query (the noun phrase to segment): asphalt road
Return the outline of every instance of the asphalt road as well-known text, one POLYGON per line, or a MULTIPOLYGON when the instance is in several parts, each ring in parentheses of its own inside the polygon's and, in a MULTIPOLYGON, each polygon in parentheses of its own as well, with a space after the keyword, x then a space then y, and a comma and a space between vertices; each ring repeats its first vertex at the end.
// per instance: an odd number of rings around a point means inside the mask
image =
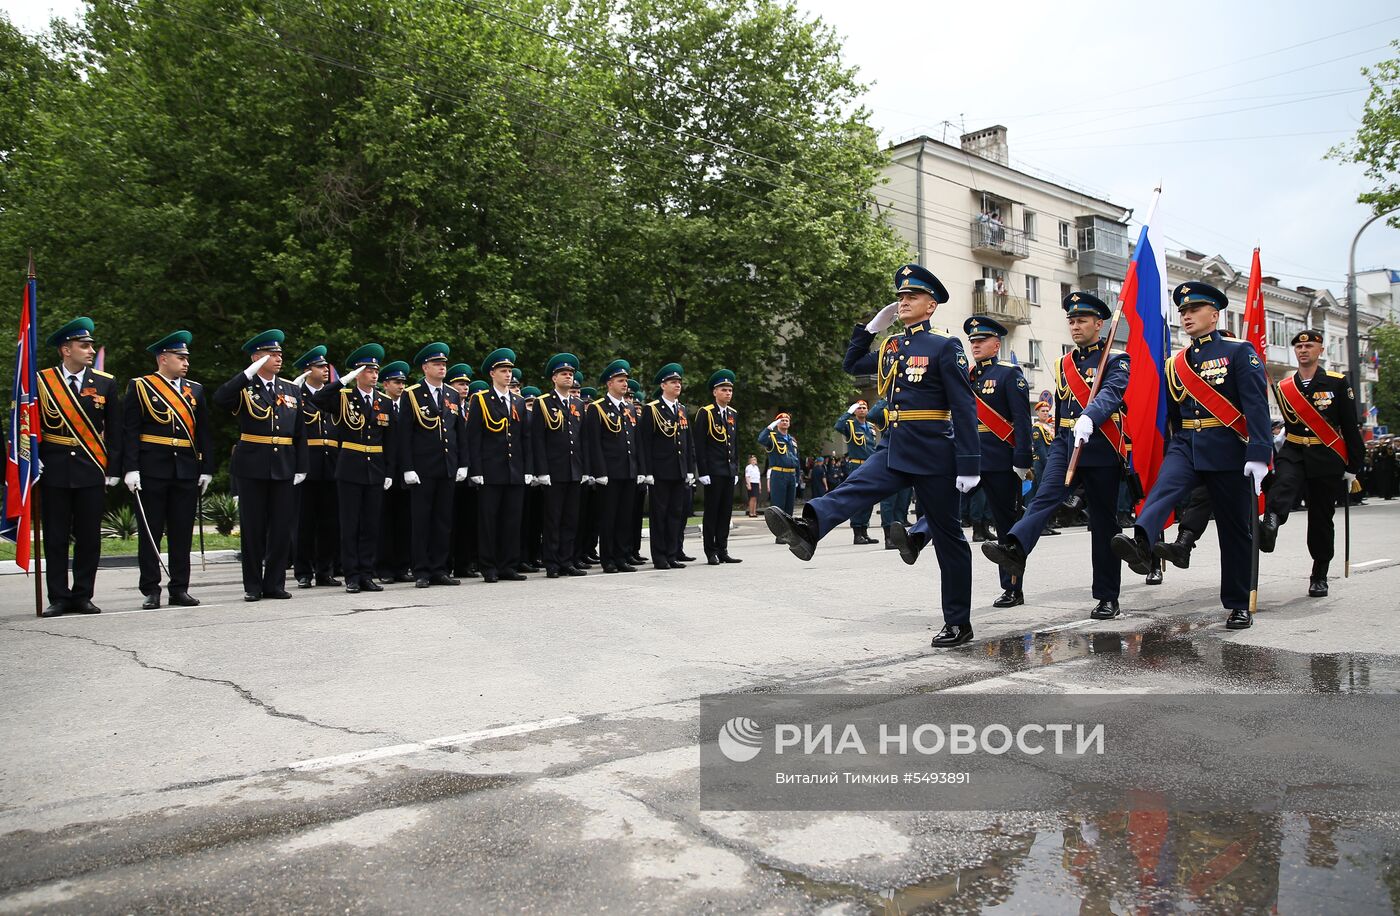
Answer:
POLYGON ((1400 674, 1400 502, 1372 504, 1353 511, 1354 575, 1343 581, 1337 560, 1329 599, 1307 599, 1303 517, 1291 521, 1261 565, 1261 611, 1251 631, 1224 631, 1213 527, 1186 572, 1170 569, 1160 588, 1126 576, 1121 621, 1089 622, 1087 532, 1043 539, 1028 568, 1028 606, 995 611, 996 569, 975 552, 974 644, 949 652, 927 647, 940 621, 932 552, 911 569, 878 547, 854 547, 839 528, 804 565, 747 519, 730 544, 743 565, 520 582, 349 595, 334 589, 295 590, 291 601, 243 604, 236 565, 219 562, 194 578, 201 608, 140 611, 134 569, 102 570, 97 595, 103 615, 34 618, 30 580, 0 575, 0 911, 503 912, 1114 912, 1192 908, 1208 912, 1392 912, 1400 908, 1400 816, 1350 811, 1165 814, 1126 806, 1122 812, 725 812, 700 810, 698 699, 704 695, 783 691, 837 693, 1397 693, 1400 674))

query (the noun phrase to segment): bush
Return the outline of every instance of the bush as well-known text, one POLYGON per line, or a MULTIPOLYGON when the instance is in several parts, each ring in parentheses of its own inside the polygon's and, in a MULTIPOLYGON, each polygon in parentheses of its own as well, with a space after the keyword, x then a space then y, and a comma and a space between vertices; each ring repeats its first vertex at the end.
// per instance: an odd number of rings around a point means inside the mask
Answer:
POLYGON ((135 511, 131 506, 121 506, 106 513, 103 518, 102 537, 127 540, 137 536, 139 532, 137 518, 135 511))
POLYGON ((238 522, 238 510, 236 501, 228 494, 216 494, 208 497, 204 500, 204 511, 203 520, 213 523, 218 533, 225 536, 231 535, 238 522))

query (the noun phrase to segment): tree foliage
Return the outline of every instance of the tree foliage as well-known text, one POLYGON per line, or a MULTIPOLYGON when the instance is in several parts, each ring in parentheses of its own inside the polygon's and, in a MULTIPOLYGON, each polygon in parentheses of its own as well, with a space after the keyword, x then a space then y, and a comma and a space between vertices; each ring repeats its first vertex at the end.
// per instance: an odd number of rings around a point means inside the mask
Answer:
POLYGON ((1373 388, 1373 404, 1377 410, 1379 423, 1390 427, 1393 433, 1400 425, 1400 326, 1391 321, 1377 327, 1371 331, 1372 348, 1377 352, 1378 368, 1378 379, 1373 388))
MULTIPOLYGON (((1331 158, 1365 166, 1365 174, 1373 183, 1373 189, 1359 195, 1358 202, 1368 205, 1378 214, 1400 207, 1400 56, 1361 69, 1370 84, 1370 91, 1355 138, 1351 142, 1334 147, 1328 154, 1331 158)), ((1391 47, 1400 52, 1400 40, 1391 41, 1391 47)), ((1400 220, 1392 218, 1391 225, 1400 225, 1400 220)))

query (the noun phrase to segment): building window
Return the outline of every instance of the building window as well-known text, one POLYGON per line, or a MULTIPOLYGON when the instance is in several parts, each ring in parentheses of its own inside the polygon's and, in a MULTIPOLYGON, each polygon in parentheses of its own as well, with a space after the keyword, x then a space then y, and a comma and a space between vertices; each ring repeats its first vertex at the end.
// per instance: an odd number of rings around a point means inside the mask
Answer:
POLYGON ((1036 241, 1036 214, 1031 211, 1024 211, 1023 216, 1023 228, 1028 241, 1036 241))
POLYGON ((1028 343, 1028 357, 1025 363, 1026 367, 1036 368, 1042 365, 1044 358, 1042 344, 1040 340, 1031 339, 1028 343))
POLYGON ((1038 278, 1027 274, 1026 279, 1026 299, 1033 305, 1040 305, 1038 278))
POLYGON ((1120 257, 1127 257, 1128 243, 1125 233, 1115 228, 1110 228, 1106 225, 1092 226, 1079 228, 1079 247, 1082 252, 1096 251, 1120 257))
POLYGON ((1286 348, 1290 346, 1290 336, 1287 323, 1283 317, 1270 314, 1266 316, 1267 334, 1267 345, 1286 348))
POLYGON ((1062 357, 1071 353, 1075 348, 1073 345, 1067 344, 1062 344, 1062 357))
POLYGON ((1060 283, 1060 296, 1061 302, 1070 296, 1074 290, 1070 283, 1060 283))
POLYGON ((1059 241, 1060 247, 1065 248, 1071 247, 1071 227, 1069 223, 1061 220, 1058 225, 1059 241))

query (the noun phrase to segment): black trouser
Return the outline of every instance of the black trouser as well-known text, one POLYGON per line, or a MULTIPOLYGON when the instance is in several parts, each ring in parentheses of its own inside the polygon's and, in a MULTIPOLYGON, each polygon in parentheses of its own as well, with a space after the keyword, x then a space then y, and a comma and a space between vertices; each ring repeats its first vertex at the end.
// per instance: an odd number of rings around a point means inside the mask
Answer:
POLYGON ((478 563, 478 489, 468 482, 454 484, 453 510, 452 549, 453 567, 455 575, 465 575, 468 569, 478 563))
POLYGON ((1189 532, 1199 540, 1209 523, 1212 513, 1212 508, 1209 490, 1203 484, 1193 489, 1189 497, 1178 509, 1177 522, 1179 533, 1189 532))
POLYGON ((571 564, 575 556, 575 539, 578 528, 581 487, 579 482, 554 482, 550 486, 541 488, 545 491, 545 517, 543 527, 543 560, 547 570, 556 571, 571 564))
POLYGON ((340 546, 339 527, 339 499, 337 482, 333 480, 314 480, 306 479, 297 489, 298 513, 294 571, 297 578, 310 577, 327 578, 331 576, 336 551, 340 546))
POLYGON ((629 542, 632 556, 641 556, 641 541, 642 523, 646 509, 650 505, 650 485, 636 485, 631 511, 629 534, 629 542))
POLYGON ((521 529, 522 537, 520 558, 525 562, 534 564, 542 558, 542 533, 545 509, 545 495, 540 491, 548 488, 542 486, 526 487, 524 499, 521 529))
POLYGON ((454 479, 448 477, 422 478, 420 483, 409 487, 412 518, 411 535, 411 552, 414 576, 420 579, 447 574, 451 547, 454 479))
POLYGON ((381 519, 385 493, 382 483, 366 484, 338 481, 336 485, 340 506, 340 545, 342 570, 347 584, 368 581, 373 577, 376 545, 381 525, 381 519))
POLYGON ((161 573, 157 546, 163 536, 166 540, 169 580, 166 584, 170 595, 188 591, 190 579, 190 554, 199 492, 197 480, 164 479, 142 474, 139 499, 145 515, 138 509, 138 524, 145 528, 144 521, 149 521, 150 529, 143 534, 138 545, 139 578, 138 587, 143 595, 156 595, 160 593, 161 573))
MULTIPOLYGON (((972 495, 982 494, 996 528, 998 536, 1003 541, 1017 521, 1017 499, 1021 481, 1014 471, 984 471, 981 475, 979 485, 972 495)), ((1021 590, 1021 585, 1005 570, 999 568, 999 580, 1003 590, 1021 590)))
POLYGON ((597 485, 580 487, 577 532, 574 543, 573 559, 577 562, 587 555, 596 551, 599 538, 599 516, 601 511, 602 497, 605 488, 597 485))
POLYGON ((686 511, 686 501, 691 491, 683 480, 656 480, 651 487, 650 500, 650 539, 652 562, 658 565, 677 561, 686 511))
POLYGON ((1326 577, 1335 551, 1334 515, 1336 500, 1344 493, 1342 476, 1307 476, 1302 462, 1278 459, 1275 464, 1274 476, 1267 494, 1265 511, 1277 514, 1280 526, 1285 523, 1300 494, 1306 497, 1308 523, 1307 542, 1309 553, 1313 560, 1312 577, 1326 577))
POLYGON ((520 558, 521 522, 526 487, 522 484, 488 485, 479 488, 479 547, 482 576, 496 576, 516 570, 520 558))
POLYGON ((294 490, 292 481, 237 477, 241 541, 242 578, 245 592, 258 595, 285 591, 291 528, 294 517, 294 490))
POLYGON ((378 577, 388 579, 407 574, 411 571, 410 545, 412 534, 412 519, 410 495, 408 490, 397 483, 384 494, 375 558, 375 569, 378 577))
POLYGON ((44 574, 51 602, 83 602, 92 599, 101 546, 101 525, 104 503, 104 485, 70 488, 45 486, 41 483, 39 494, 45 556, 48 564, 44 574), (68 581, 69 538, 73 541, 72 586, 68 581))
POLYGON ((634 478, 611 478, 605 488, 596 488, 601 504, 599 523, 599 540, 600 558, 605 568, 626 564, 634 549, 632 532, 634 509, 638 488, 634 478))
POLYGON ((704 552, 706 556, 727 554, 727 546, 731 519, 734 490, 734 476, 727 474, 711 478, 711 484, 704 486, 704 505, 702 531, 704 552))

